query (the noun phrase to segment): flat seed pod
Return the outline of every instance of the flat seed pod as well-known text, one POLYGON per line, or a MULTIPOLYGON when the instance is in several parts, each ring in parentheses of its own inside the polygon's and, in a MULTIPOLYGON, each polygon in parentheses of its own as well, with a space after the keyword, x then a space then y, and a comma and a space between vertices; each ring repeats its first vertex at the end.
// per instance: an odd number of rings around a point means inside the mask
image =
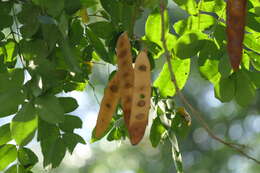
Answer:
POLYGON ((131 45, 126 31, 124 33, 120 35, 117 42, 116 49, 118 60, 117 59, 118 67, 118 72, 120 79, 120 84, 121 102, 124 115, 124 120, 127 128, 129 125, 131 111, 132 99, 133 86, 134 74, 132 63, 131 45))
POLYGON ((246 0, 227 0, 227 40, 228 38, 227 47, 231 65, 234 71, 237 71, 241 62, 242 57, 242 53, 243 47, 242 47, 244 36, 245 29, 246 15, 246 0))
POLYGON ((135 78, 134 79, 133 100, 131 110, 129 129, 130 140, 133 145, 135 145, 139 143, 143 137, 145 132, 146 127, 148 123, 148 118, 150 106, 151 92, 151 78, 150 65, 149 60, 145 51, 141 51, 138 56, 135 63, 134 74, 135 78))
POLYGON ((119 78, 118 71, 109 82, 107 87, 104 92, 104 95, 102 99, 100 108, 96 125, 95 130, 95 137, 98 138, 102 137, 103 134, 107 129, 111 121, 120 97, 119 86, 119 78))

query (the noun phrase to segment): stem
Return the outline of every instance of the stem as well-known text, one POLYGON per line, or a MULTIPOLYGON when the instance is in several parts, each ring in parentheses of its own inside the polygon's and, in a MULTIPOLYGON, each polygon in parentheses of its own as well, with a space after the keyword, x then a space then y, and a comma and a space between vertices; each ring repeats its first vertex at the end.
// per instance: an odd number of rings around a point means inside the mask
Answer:
POLYGON ((206 131, 211 138, 231 148, 245 157, 256 162, 258 164, 260 164, 260 161, 256 159, 249 155, 241 149, 238 144, 230 143, 226 141, 215 135, 208 125, 206 121, 203 118, 203 117, 200 112, 193 107, 182 93, 179 88, 177 83, 175 75, 171 66, 171 55, 167 47, 166 43, 164 27, 165 27, 164 14, 165 6, 163 0, 161 0, 161 5, 160 3, 161 11, 161 17, 162 23, 161 21, 162 28, 162 32, 161 41, 162 41, 165 52, 166 57, 169 69, 171 80, 174 86, 175 86, 176 92, 182 103, 188 107, 192 114, 197 120, 200 124, 206 131))

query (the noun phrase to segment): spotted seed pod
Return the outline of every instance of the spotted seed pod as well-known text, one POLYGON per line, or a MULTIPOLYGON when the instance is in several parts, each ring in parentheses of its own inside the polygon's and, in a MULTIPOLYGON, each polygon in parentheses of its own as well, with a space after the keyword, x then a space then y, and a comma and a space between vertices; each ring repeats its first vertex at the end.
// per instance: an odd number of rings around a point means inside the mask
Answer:
POLYGON ((132 60, 131 47, 127 32, 123 32, 125 33, 121 34, 117 41, 116 50, 117 55, 118 59, 117 61, 118 65, 118 72, 120 80, 120 87, 121 103, 123 111, 125 124, 127 128, 129 125, 131 110, 132 100, 133 86, 134 76, 134 72, 132 64, 132 60))
POLYGON ((148 118, 150 106, 151 92, 151 76, 149 59, 148 59, 146 51, 141 51, 138 56, 135 63, 134 74, 135 78, 134 79, 133 100, 131 108, 131 112, 129 128, 129 134, 131 143, 134 145, 138 144, 140 142, 144 135, 146 127, 148 123, 148 118))
POLYGON ((101 102, 100 108, 96 125, 95 130, 95 137, 98 138, 102 137, 102 136, 107 129, 112 119, 112 117, 116 109, 116 107, 119 101, 120 96, 119 87, 119 76, 117 71, 116 73, 113 77, 109 82, 107 87, 104 92, 104 95, 101 102))
POLYGON ((247 1, 245 0, 227 0, 227 31, 226 29, 227 35, 227 48, 230 61, 232 67, 234 71, 237 71, 241 62, 242 58, 242 53, 243 47, 242 47, 244 36, 245 27, 246 19, 246 5, 247 1))

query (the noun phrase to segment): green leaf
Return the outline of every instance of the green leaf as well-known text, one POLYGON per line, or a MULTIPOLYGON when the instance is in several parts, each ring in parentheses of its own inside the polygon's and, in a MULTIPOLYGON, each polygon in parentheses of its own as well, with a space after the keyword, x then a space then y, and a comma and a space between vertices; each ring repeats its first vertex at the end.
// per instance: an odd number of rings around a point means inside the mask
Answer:
POLYGON ((256 70, 260 71, 260 55, 257 54, 251 51, 246 51, 246 52, 250 58, 250 59, 252 63, 252 64, 256 70))
POLYGON ((23 38, 31 38, 38 30, 40 25, 38 21, 37 22, 23 25, 20 29, 21 35, 22 33, 23 38))
POLYGON ((0 93, 3 92, 8 91, 6 90, 11 90, 12 88, 16 88, 20 86, 22 86, 22 85, 24 81, 24 71, 22 69, 16 68, 18 69, 11 70, 5 73, 0 73, 0 93))
POLYGON ((18 153, 18 160, 20 164, 24 166, 24 168, 28 169, 27 170, 32 168, 38 161, 38 157, 36 155, 31 149, 27 148, 26 148, 22 147, 24 148, 19 148, 18 153))
POLYGON ((20 165, 14 164, 16 165, 14 165, 7 169, 4 173, 31 173, 27 171, 26 171, 24 167, 20 165))
POLYGON ((67 14, 71 15, 78 11, 81 7, 81 5, 80 0, 65 0, 64 5, 65 3, 65 10, 67 14))
POLYGON ((256 87, 256 88, 260 88, 260 72, 258 72, 246 71, 247 74, 256 87))
POLYGON ((190 33, 186 33, 179 38, 176 43, 174 47, 174 52, 175 50, 176 56, 183 59, 186 58, 190 58, 196 55, 198 52, 203 46, 205 42, 206 41, 202 40, 206 38, 205 34, 194 32, 188 32, 190 33))
MULTIPOLYGON (((42 2, 43 6, 46 10, 49 15, 50 13, 50 15, 55 17, 59 15, 63 9, 64 7, 64 0, 54 0, 56 1, 50 0, 45 0, 43 1, 42 2)), ((75 0, 73 0, 74 3, 75 0)))
POLYGON ((17 150, 15 145, 7 144, 6 145, 0 146, 0 171, 4 170, 6 167, 14 161, 16 160, 17 154, 17 150))
POLYGON ((111 18, 111 20, 114 24, 116 27, 121 20, 120 17, 121 19, 121 14, 122 4, 117 1, 113 0, 114 1, 110 0, 100 0, 100 2, 102 6, 109 14, 111 18))
POLYGON ((205 31, 203 30, 207 29, 212 26, 215 22, 215 18, 212 16, 205 14, 200 14, 200 16, 190 16, 186 19, 182 20, 180 20, 174 24, 174 29, 177 34, 181 35, 192 30, 195 31, 205 31))
POLYGON ((58 128, 56 124, 51 124, 44 121, 40 119, 39 118, 38 125, 38 135, 37 139, 38 141, 42 141, 48 139, 50 139, 55 140, 60 134, 59 128, 58 128))
POLYGON ((0 31, 0 41, 4 39, 5 38, 5 34, 4 33, 0 31))
POLYGON ((221 58, 219 62, 218 68, 219 72, 220 73, 222 77, 228 77, 230 74, 232 70, 231 64, 230 63, 229 58, 226 52, 225 52, 223 56, 221 58))
POLYGON ((44 41, 46 42, 49 50, 50 51, 54 48, 58 40, 60 33, 59 35, 59 31, 56 25, 52 24, 42 24, 41 27, 44 41))
POLYGON ((67 148, 70 153, 71 154, 72 154, 75 148, 78 143, 85 144, 86 144, 86 143, 82 137, 74 133, 64 133, 63 135, 63 139, 65 144, 67 148))
POLYGON ((91 44, 94 48, 96 52, 99 56, 100 58, 106 62, 110 63, 112 62, 104 45, 101 41, 95 34, 92 30, 86 28, 86 33, 88 38, 91 43, 91 44))
MULTIPOLYGON (((161 37, 162 35, 161 30, 162 32, 161 23, 161 15, 159 11, 155 11, 149 15, 147 21, 146 19, 145 32, 146 38, 150 41, 151 41, 161 46, 162 47, 161 37)), ((166 35, 169 31, 169 27, 168 14, 166 10, 164 14, 165 16, 165 28, 164 26, 165 31, 164 31, 166 35)))
POLYGON ((235 81, 233 77, 229 77, 225 78, 222 77, 217 85, 215 85, 215 97, 219 99, 220 101, 224 102, 228 102, 232 100, 235 95, 235 81))
POLYGON ((42 141, 41 142, 42 153, 44 157, 44 159, 43 163, 44 167, 50 166, 51 168, 55 168, 59 166, 65 155, 66 151, 66 147, 62 138, 57 138, 55 139, 46 139, 42 141))
POLYGON ((245 34, 245 35, 244 39, 243 44, 247 47, 258 53, 260 53, 260 45, 258 41, 257 40, 256 36, 255 36, 252 34, 245 34))
POLYGON ((246 26, 253 30, 257 32, 260 32, 260 23, 259 16, 258 16, 255 14, 251 12, 249 12, 247 13, 246 26))
POLYGON ((71 97, 59 97, 58 100, 59 98, 60 106, 61 104, 63 108, 65 113, 68 113, 73 111, 78 108, 79 104, 78 106, 77 100, 71 97))
POLYGON ((239 105, 244 107, 250 104, 255 96, 256 89, 254 85, 247 74, 242 70, 241 70, 236 73, 236 89, 235 98, 237 102, 239 105))
POLYGON ((220 12, 224 9, 226 4, 225 5, 225 1, 219 0, 213 0, 211 1, 200 1, 201 3, 200 10, 206 12, 220 12))
POLYGON ((64 118, 64 114, 63 107, 61 106, 57 97, 50 95, 45 95, 47 96, 43 96, 36 98, 35 102, 35 106, 37 114, 39 115, 41 119, 49 123, 53 123, 52 124, 63 122, 64 118))
POLYGON ((88 27, 93 31, 95 31, 95 34, 100 38, 104 39, 108 39, 112 38, 115 31, 115 30, 114 26, 110 23, 105 21, 99 21, 101 22, 97 22, 89 24, 88 27))
POLYGON ((49 54, 47 43, 43 40, 37 39, 29 41, 22 40, 21 43, 21 49, 23 56, 26 60, 30 60, 40 58, 46 58, 49 54))
POLYGON ((107 137, 107 139, 108 141, 119 140, 122 138, 122 133, 120 129, 121 128, 115 127, 109 132, 109 133, 107 137))
POLYGON ((81 3, 83 7, 89 8, 93 6, 98 4, 97 0, 80 0, 81 3))
POLYGON ((16 143, 20 146, 22 146, 26 145, 31 141, 35 134, 35 132, 38 126, 38 118, 36 115, 35 109, 31 103, 26 103, 19 111, 12 120, 11 125, 11 131, 13 139, 15 139, 16 143))
POLYGON ((58 27, 63 37, 66 38, 68 35, 68 28, 69 30, 68 25, 69 25, 68 22, 68 16, 64 13, 63 12, 59 19, 58 27))
POLYGON ((179 7, 186 11, 190 14, 194 14, 193 15, 198 13, 196 0, 173 0, 179 7))
POLYGON ((64 122, 59 124, 60 129, 66 132, 72 132, 75 130, 73 129, 82 128, 82 120, 78 117, 70 115, 65 115, 65 117, 64 122))
POLYGON ((6 124, 5 124, 0 127, 0 146, 7 143, 8 142, 12 140, 10 129, 10 123, 6 124))
POLYGON ((4 47, 3 46, 4 50, 4 54, 5 56, 4 55, 5 62, 14 62, 16 60, 17 52, 17 46, 14 40, 8 40, 4 47))
POLYGON ((162 137, 166 131, 165 127, 163 126, 159 117, 156 117, 153 121, 151 128, 150 135, 150 140, 153 147, 157 147, 160 142, 162 138, 162 137))
POLYGON ((122 3, 121 17, 121 21, 123 25, 122 27, 124 31, 127 31, 130 37, 132 37, 134 28, 134 26, 136 18, 139 14, 140 13, 136 6, 132 4, 129 4, 125 1, 121 1, 122 3))
MULTIPOLYGON (((162 70, 159 75, 159 77, 155 80, 154 85, 154 86, 158 88, 162 96, 162 97, 173 96, 175 93, 175 87, 172 82, 170 76, 168 65, 169 64, 165 63, 162 70)), ((174 71, 177 82, 179 89, 182 89, 184 86, 188 78, 190 70, 190 59, 185 59, 183 60, 176 57, 174 57, 171 61, 173 71, 174 71)))
POLYGON ((213 34, 215 39, 218 43, 219 45, 223 45, 224 41, 225 43, 227 39, 226 34, 226 30, 225 26, 224 26, 220 24, 216 24, 215 26, 214 24, 214 34, 213 34))
POLYGON ((17 109, 18 111, 18 106, 23 103, 23 102, 25 98, 24 92, 21 89, 17 88, 13 88, 9 90, 4 92, 0 93, 0 105, 4 105, 0 107, 0 117, 3 117, 8 116, 12 114, 16 113, 17 109))
POLYGON ((19 22, 23 24, 27 24, 29 25, 38 23, 38 18, 37 18, 40 14, 41 13, 41 9, 37 6, 31 3, 26 3, 21 7, 23 7, 21 12, 17 15, 19 22))
POLYGON ((183 138, 187 136, 189 129, 190 125, 190 121, 186 121, 188 120, 184 117, 186 116, 190 116, 189 115, 185 115, 185 113, 181 111, 178 111, 172 119, 171 123, 171 127, 173 131, 176 135, 177 136, 181 137, 183 138))
POLYGON ((81 24, 81 21, 79 20, 74 20, 71 26, 71 28, 69 34, 70 43, 74 46, 75 45, 80 44, 80 42, 84 37, 83 38, 84 33, 84 29, 81 24))
POLYGON ((219 62, 218 60, 214 59, 205 59, 207 60, 200 64, 199 63, 199 68, 201 76, 207 80, 208 80, 215 85, 217 84, 221 76, 218 70, 219 62))
POLYGON ((66 63, 69 67, 71 71, 79 73, 81 72, 79 65, 78 59, 77 59, 73 50, 69 43, 68 39, 66 38, 62 38, 59 42, 59 43, 61 47, 62 53, 64 56, 65 61, 66 63))

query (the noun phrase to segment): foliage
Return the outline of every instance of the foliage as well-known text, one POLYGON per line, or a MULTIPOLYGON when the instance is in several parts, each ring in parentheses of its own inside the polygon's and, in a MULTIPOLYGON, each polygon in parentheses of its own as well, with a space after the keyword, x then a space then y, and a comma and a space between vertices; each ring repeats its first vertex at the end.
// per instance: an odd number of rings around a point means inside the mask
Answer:
MULTIPOLYGON (((115 46, 117 38, 123 31, 127 31, 132 41, 132 50, 134 55, 143 48, 147 48, 151 64, 154 66, 154 72, 162 67, 160 74, 154 74, 153 90, 152 99, 156 116, 153 121, 150 133, 151 146, 156 147, 162 142, 174 135, 182 139, 188 131, 189 127, 178 111, 178 106, 174 106, 173 97, 176 93, 175 88, 170 80, 169 67, 165 60, 163 55, 165 51, 161 41, 161 24, 160 5, 159 1, 137 0, 48 0, 44 1, 38 0, 0 0, 0 118, 15 115, 10 122, 0 127, 0 171, 13 172, 16 167, 23 172, 29 173, 32 168, 38 161, 37 157, 26 145, 31 142, 37 131, 37 140, 40 144, 44 160, 44 166, 58 167, 67 151, 72 152, 78 143, 85 143, 82 137, 73 131, 83 125, 81 119, 71 114, 78 106, 77 101, 70 97, 58 97, 57 94, 76 90, 83 91, 88 83, 92 70, 93 63, 100 61, 114 65, 116 64, 115 46), (134 34, 136 21, 142 17, 147 10, 149 14, 145 26, 145 35, 138 37, 134 34), (156 62, 160 58, 165 64, 161 67, 156 62), (10 144, 11 139, 15 141, 16 145, 10 144), (17 159, 17 165, 10 166, 17 159)), ((227 40, 225 34, 225 10, 226 4, 224 0, 203 0, 199 1, 191 0, 173 0, 179 7, 185 11, 186 17, 172 23, 169 16, 175 11, 166 10, 164 14, 166 19, 165 26, 167 45, 172 57, 172 68, 175 73, 180 89, 184 87, 189 77, 191 62, 196 63, 201 76, 210 82, 215 87, 215 97, 222 102, 230 102, 234 99, 238 105, 246 108, 254 102, 256 91, 260 86, 260 60, 259 1, 255 0, 248 1, 248 15, 243 53, 243 61, 238 72, 233 72, 229 63, 226 50, 227 40)), ((107 141, 124 139, 129 135, 122 120, 120 105, 107 132, 107 141)), ((176 169, 182 170, 181 166, 176 166, 176 169)), ((93 142, 100 139, 92 139, 93 142)))

